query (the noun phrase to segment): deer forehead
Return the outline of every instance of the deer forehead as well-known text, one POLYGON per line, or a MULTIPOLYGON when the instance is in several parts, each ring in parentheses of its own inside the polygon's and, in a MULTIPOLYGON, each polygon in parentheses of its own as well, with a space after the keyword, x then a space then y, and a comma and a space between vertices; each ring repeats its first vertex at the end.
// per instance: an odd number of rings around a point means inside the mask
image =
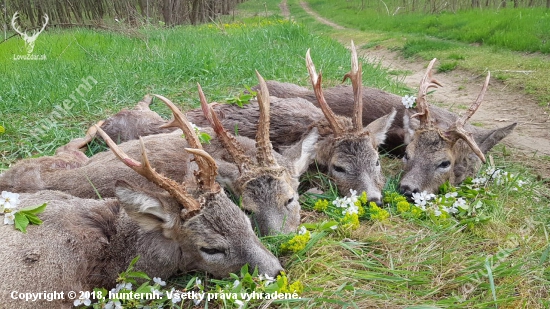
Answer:
POLYGON ((447 152, 451 150, 452 144, 447 140, 442 138, 439 132, 434 129, 429 130, 416 131, 414 138, 411 142, 407 147, 407 151, 409 154, 409 156, 418 155, 422 155, 440 152, 447 152))
POLYGON ((374 148, 369 136, 356 137, 355 136, 351 137, 345 137, 337 139, 334 145, 334 156, 344 157, 355 158, 354 160, 365 158, 378 158, 378 151, 374 148))

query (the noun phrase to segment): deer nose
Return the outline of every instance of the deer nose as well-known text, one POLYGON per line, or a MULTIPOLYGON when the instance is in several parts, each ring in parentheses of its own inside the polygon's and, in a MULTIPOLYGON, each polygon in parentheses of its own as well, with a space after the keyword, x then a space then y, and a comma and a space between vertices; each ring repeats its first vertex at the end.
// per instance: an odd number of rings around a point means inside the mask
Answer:
POLYGON ((406 185, 401 185, 399 188, 399 192, 410 200, 412 197, 413 193, 417 193, 420 191, 417 189, 412 189, 410 186, 406 185))
POLYGON ((370 204, 370 202, 374 202, 378 207, 382 207, 383 205, 383 201, 382 203, 381 199, 373 199, 368 201, 370 204))

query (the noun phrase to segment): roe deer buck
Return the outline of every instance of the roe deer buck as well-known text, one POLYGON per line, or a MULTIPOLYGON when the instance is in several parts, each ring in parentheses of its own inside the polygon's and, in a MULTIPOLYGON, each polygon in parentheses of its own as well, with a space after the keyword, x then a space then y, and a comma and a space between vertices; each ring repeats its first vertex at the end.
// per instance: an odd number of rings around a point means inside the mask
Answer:
POLYGON ((66 296, 69 291, 92 291, 94 287, 114 288, 118 274, 124 271, 134 257, 141 256, 135 267, 151 276, 167 278, 183 271, 204 270, 217 277, 223 277, 232 272, 237 272, 246 262, 260 271, 275 277, 283 268, 276 257, 263 246, 252 230, 250 220, 225 194, 215 180, 217 166, 213 158, 201 149, 185 149, 194 154, 200 169, 196 174, 198 186, 197 197, 192 197, 186 190, 185 186, 157 173, 150 164, 142 141, 142 161, 137 162, 127 156, 106 136, 109 144, 124 163, 166 191, 154 193, 137 188, 124 181, 116 181, 115 190, 118 200, 110 199, 100 201, 82 199, 57 191, 42 191, 32 194, 21 194, 21 206, 31 206, 48 202, 45 212, 40 215, 45 224, 38 226, 29 226, 27 235, 15 230, 13 226, 5 225, 0 226, 1 247, 0 258, 3 262, 0 273, 4 278, 0 284, 0 308, 29 308, 44 307, 73 308, 72 300, 48 302, 43 299, 37 302, 16 299, 20 293, 63 292, 66 296))
MULTIPOLYGON (((270 139, 276 148, 283 149, 285 145, 293 144, 304 132, 317 128, 321 137, 317 143, 315 158, 317 162, 334 180, 342 194, 348 194, 350 189, 354 189, 360 192, 365 190, 370 201, 381 204, 381 190, 384 183, 384 178, 381 171, 377 146, 384 142, 385 134, 394 119, 395 111, 372 122, 364 129, 362 125, 362 96, 360 95, 361 67, 358 62, 356 51, 352 48, 352 71, 347 75, 352 81, 354 90, 359 94, 355 96, 353 108, 355 116, 351 119, 344 117, 336 116, 325 101, 321 87, 321 76, 317 74, 308 49, 306 56, 306 62, 315 94, 320 102, 321 109, 316 108, 312 104, 300 99, 272 100, 270 120, 273 125, 270 135, 270 139)), ((257 119, 259 111, 258 104, 248 104, 243 108, 227 105, 214 105, 214 109, 220 114, 221 122, 226 129, 230 130, 237 126, 240 135, 251 137, 257 134, 252 119, 257 119)), ((204 120, 198 111, 189 111, 187 115, 194 123, 204 124, 204 120)))
POLYGON ((415 193, 426 191, 430 193, 436 193, 441 185, 447 181, 454 185, 460 184, 467 176, 472 176, 479 170, 481 163, 485 163, 485 154, 497 143, 512 131, 516 124, 494 130, 476 130, 471 127, 465 127, 466 123, 479 107, 482 101, 490 80, 489 72, 480 93, 477 98, 462 117, 453 117, 445 118, 439 115, 435 117, 431 115, 431 108, 427 102, 427 90, 441 85, 432 76, 431 71, 436 59, 432 59, 420 84, 417 100, 417 113, 411 115, 407 113, 404 117, 405 141, 407 145, 404 159, 404 170, 399 189, 401 193, 408 197, 415 193))
POLYGON ((274 231, 264 229, 277 226, 277 230, 288 231, 295 231, 300 222, 300 207, 298 193, 299 177, 313 160, 314 146, 318 138, 317 129, 312 130, 307 137, 290 149, 297 153, 286 157, 299 157, 290 167, 282 156, 273 151, 269 138, 270 118, 270 104, 269 95, 263 77, 256 71, 261 88, 258 92, 258 103, 260 111, 256 137, 256 162, 250 160, 239 141, 224 128, 213 109, 209 106, 200 86, 199 90, 201 105, 204 116, 209 122, 223 146, 230 154, 239 171, 239 176, 227 185, 242 198, 243 207, 252 212, 253 221, 257 222, 263 235, 270 234, 274 231))
MULTIPOLYGON (((287 156, 273 154, 281 168, 261 168, 251 165, 251 171, 243 172, 228 158, 227 152, 217 140, 213 140, 211 144, 204 147, 215 157, 220 167, 219 181, 243 198, 243 208, 251 211, 262 235, 278 232, 288 233, 298 228, 300 217, 300 208, 297 195, 298 178, 313 159, 314 147, 318 134, 314 130, 304 140, 292 146, 287 156)), ((140 187, 155 190, 153 185, 141 177, 137 177, 122 164, 110 151, 96 154, 88 160, 78 149, 90 141, 96 128, 91 128, 85 139, 78 139, 61 148, 57 156, 23 160, 18 163, 0 176, 0 189, 18 192, 33 192, 46 189, 59 190, 84 198, 111 197, 115 196, 114 185, 116 178, 125 179, 133 179, 140 187)), ((174 115, 174 120, 163 126, 168 127, 175 126, 184 131, 187 142, 181 138, 181 131, 168 134, 161 134, 144 138, 147 147, 153 150, 151 160, 158 171, 180 182, 188 180, 196 166, 181 149, 190 145, 196 148, 202 147, 189 123, 173 103, 161 96, 156 96, 170 107, 174 115)), ((246 155, 254 157, 263 150, 254 146, 254 141, 244 137, 239 137, 240 143, 246 151, 246 155)), ((139 141, 133 140, 119 146, 134 156, 139 152, 139 141)), ((269 144, 269 140, 263 141, 259 140, 259 144, 269 144)))

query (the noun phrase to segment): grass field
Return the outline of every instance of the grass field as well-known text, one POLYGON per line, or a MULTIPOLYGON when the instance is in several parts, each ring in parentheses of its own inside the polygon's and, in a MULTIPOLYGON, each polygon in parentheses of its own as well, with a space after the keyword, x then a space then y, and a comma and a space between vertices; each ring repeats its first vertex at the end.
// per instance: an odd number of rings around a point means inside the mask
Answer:
MULTIPOLYGON (((512 159, 505 148, 497 147, 491 154, 497 166, 514 175, 504 183, 490 182, 467 199, 470 206, 481 205, 464 218, 436 218, 428 213, 414 216, 389 202, 387 218, 364 215, 357 227, 333 210, 315 211, 315 196, 303 196, 304 216, 310 239, 294 251, 281 251, 281 244, 288 243, 295 235, 267 237, 262 240, 285 264, 289 282, 300 282, 303 288, 300 299, 280 301, 252 301, 245 307, 317 308, 550 308, 550 249, 548 235, 550 216, 550 190, 526 168, 512 159), (527 182, 519 188, 515 185, 520 180, 527 182), (329 228, 334 222, 340 226, 335 230, 329 228)), ((349 69, 349 53, 338 42, 317 33, 334 31, 328 27, 315 25, 311 19, 297 10, 296 1, 288 1, 296 17, 307 26, 264 16, 264 4, 252 0, 240 7, 243 18, 231 23, 167 29, 145 29, 125 34, 84 30, 54 31, 43 33, 37 41, 34 53, 48 56, 44 61, 14 61, 11 55, 24 53, 22 40, 14 38, 0 45, 0 63, 5 70, 0 77, 0 123, 7 131, 0 135, 1 170, 20 158, 51 154, 55 148, 82 134, 89 125, 125 107, 131 107, 146 93, 158 93, 169 97, 184 108, 197 107, 196 83, 200 82, 209 100, 218 100, 237 95, 247 85, 255 85, 254 68, 266 78, 308 85, 303 56, 310 47, 317 68, 322 70, 327 85, 336 84, 349 69), (68 98, 74 105, 69 109, 58 110, 68 98), (51 120, 47 128, 37 133, 45 118, 51 120)), ((238 275, 221 281, 213 280, 201 272, 169 280, 169 284, 178 288, 201 289, 205 291, 252 291, 259 288, 248 277, 238 275), (193 282, 198 276, 202 281, 201 286, 193 282)), ((395 84, 387 73, 379 68, 364 64, 364 83, 400 94, 405 92, 402 85, 395 84)), ((401 164, 398 159, 384 158, 383 165, 390 179, 386 189, 387 196, 394 191, 401 164)), ((327 192, 321 197, 330 200, 336 198, 326 178, 317 174, 308 174, 303 179, 327 192)), ((201 305, 210 308, 242 308, 234 301, 201 302, 201 305)), ((266 1, 268 15, 278 11, 278 1, 266 1)), ((163 107, 154 106, 163 115, 169 115, 163 107)), ((182 308, 192 308, 192 302, 186 301, 182 308)))

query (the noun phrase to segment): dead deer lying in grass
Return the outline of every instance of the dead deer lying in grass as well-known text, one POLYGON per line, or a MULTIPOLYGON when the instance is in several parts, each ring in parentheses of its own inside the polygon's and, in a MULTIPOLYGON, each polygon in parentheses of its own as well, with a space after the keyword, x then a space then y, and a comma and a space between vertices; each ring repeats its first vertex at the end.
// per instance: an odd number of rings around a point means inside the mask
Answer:
MULTIPOLYGON (((313 159, 314 147, 318 134, 313 130, 304 140, 292 146, 285 157, 273 152, 272 157, 278 162, 277 166, 266 166, 261 163, 248 165, 246 169, 234 164, 227 151, 218 140, 213 140, 211 145, 205 145, 206 151, 214 156, 220 167, 219 181, 241 197, 243 201, 243 208, 253 213, 253 217, 262 235, 278 232, 288 233, 296 230, 300 222, 300 207, 297 194, 298 179, 313 159)), ((41 190, 61 190, 76 196, 86 198, 109 197, 115 196, 114 184, 117 178, 124 179, 132 179, 139 187, 151 190, 156 190, 153 185, 141 177, 136 177, 109 151, 96 154, 86 162, 77 164, 73 169, 64 169, 71 164, 71 154, 78 158, 86 157, 77 150, 91 140, 94 129, 91 129, 86 138, 73 141, 61 149, 70 149, 69 155, 62 157, 58 156, 23 160, 0 176, 0 189, 15 192, 35 192, 41 190)), ((159 172, 179 182, 189 181, 196 166, 190 162, 189 155, 180 150, 190 145, 196 148, 202 147, 194 135, 194 130, 184 116, 171 101, 161 96, 156 96, 168 105, 174 114, 174 120, 164 127, 178 127, 184 132, 187 141, 181 138, 182 131, 145 137, 144 142, 147 148, 152 150, 151 161, 159 172)), ((238 137, 241 146, 237 149, 249 157, 268 156, 266 145, 270 145, 269 140, 262 136, 257 139, 258 148, 250 138, 238 137)), ((133 156, 139 155, 139 142, 134 140, 119 146, 133 156)), ((260 130, 269 131, 269 124, 263 122, 260 130)), ((201 98, 205 98, 201 91, 201 98)))
MULTIPOLYGON (((362 98, 360 94, 361 68, 357 60, 357 55, 353 49, 352 56, 352 70, 347 76, 351 78, 355 89, 359 94, 355 96, 353 119, 335 115, 330 108, 324 98, 321 86, 321 76, 317 74, 308 50, 306 57, 306 61, 315 94, 321 104, 320 110, 306 101, 299 99, 273 100, 271 106, 270 120, 273 125, 270 134, 270 138, 276 148, 281 149, 293 143, 307 131, 317 128, 321 136, 316 145, 316 151, 315 158, 320 167, 324 168, 329 176, 333 178, 342 194, 348 194, 350 189, 354 189, 360 192, 365 190, 370 201, 381 204, 381 190, 384 184, 384 178, 381 170, 377 146, 384 142, 385 134, 394 119, 395 111, 374 121, 364 128, 362 124, 362 98)), ((256 135, 255 121, 258 117, 259 107, 255 104, 249 104, 242 108, 222 104, 213 106, 215 111, 220 114, 221 122, 226 129, 231 130, 237 126, 240 135, 251 137, 256 135)), ((203 125, 205 121, 198 111, 192 111, 187 113, 188 118, 195 123, 203 125)))
POLYGON ((246 262, 260 271, 275 277, 283 268, 276 257, 263 246, 252 230, 250 220, 226 195, 215 180, 217 166, 213 158, 200 149, 185 149, 194 155, 199 166, 197 174, 198 191, 195 198, 186 191, 185 185, 157 173, 149 162, 142 142, 142 162, 134 161, 121 151, 110 141, 110 145, 124 163, 165 191, 155 193, 141 189, 124 181, 116 181, 115 190, 118 199, 96 200, 81 199, 58 191, 42 191, 32 194, 22 194, 20 207, 38 205, 48 202, 45 212, 40 215, 45 224, 38 226, 30 226, 26 235, 7 225, 0 225, 0 236, 2 243, 0 258, 3 262, 0 272, 4 279, 0 284, 0 302, 3 308, 73 307, 72 300, 58 303, 42 301, 34 302, 11 298, 13 290, 19 293, 63 292, 76 291, 92 291, 94 287, 114 287, 118 274, 126 269, 132 259, 141 256, 135 267, 151 276, 167 278, 178 273, 194 270, 204 270, 217 277, 227 276, 230 272, 237 273, 246 262))
POLYGON ((455 186, 469 176, 473 176, 479 170, 481 163, 485 163, 485 154, 504 137, 511 133, 516 124, 493 130, 476 129, 471 126, 467 127, 466 123, 479 107, 489 84, 490 77, 489 73, 478 97, 462 117, 451 117, 445 118, 440 115, 431 116, 432 107, 427 104, 427 90, 441 85, 433 78, 431 71, 436 59, 432 59, 420 85, 417 100, 417 112, 411 116, 407 113, 404 120, 406 151, 404 158, 405 166, 399 189, 401 193, 409 197, 414 193, 425 191, 429 193, 437 193, 440 186, 448 181, 455 186))

